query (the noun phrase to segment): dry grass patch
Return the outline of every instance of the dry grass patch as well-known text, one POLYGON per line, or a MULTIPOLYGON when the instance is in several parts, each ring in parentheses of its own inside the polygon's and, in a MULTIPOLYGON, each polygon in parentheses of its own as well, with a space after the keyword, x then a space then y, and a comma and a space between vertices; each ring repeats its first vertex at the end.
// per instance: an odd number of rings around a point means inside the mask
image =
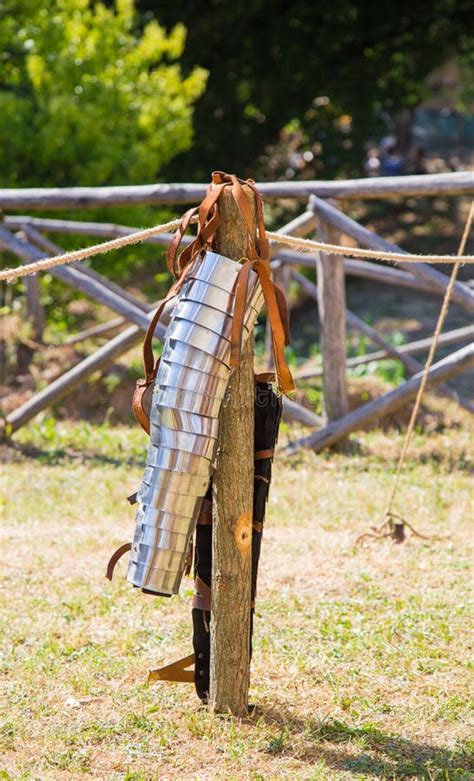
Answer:
POLYGON ((375 432, 363 435, 353 453, 305 454, 276 463, 264 543, 257 609, 251 696, 256 708, 246 721, 215 717, 202 708, 189 685, 146 684, 146 670, 190 652, 190 581, 186 581, 179 597, 165 601, 142 595, 123 581, 123 563, 112 585, 102 575, 113 547, 131 537, 134 513, 124 500, 140 479, 145 441, 136 429, 45 423, 21 433, 22 450, 8 449, 3 470, 5 497, 2 531, 1 672, 0 779, 104 779, 127 781, 166 779, 316 779, 411 778, 466 780, 472 777, 472 744, 469 739, 469 555, 471 502, 469 434, 464 424, 418 437, 402 484, 403 511, 422 530, 450 536, 439 543, 411 539, 398 548, 387 542, 355 548, 355 536, 380 520, 401 435, 375 432))

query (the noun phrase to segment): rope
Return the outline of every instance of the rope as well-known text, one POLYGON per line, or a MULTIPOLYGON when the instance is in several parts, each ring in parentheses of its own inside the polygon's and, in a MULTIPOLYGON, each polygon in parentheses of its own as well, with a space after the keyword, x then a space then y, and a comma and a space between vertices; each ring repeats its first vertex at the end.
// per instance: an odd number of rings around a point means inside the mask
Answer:
MULTIPOLYGON (((398 262, 418 263, 422 262, 430 264, 446 263, 453 264, 457 263, 457 256, 447 255, 427 255, 369 249, 358 247, 346 247, 288 235, 271 232, 266 231, 268 238, 280 244, 285 244, 309 253, 316 250, 331 254, 342 255, 352 257, 357 259, 365 258, 398 262)), ((474 263, 474 256, 470 256, 463 257, 463 263, 471 264, 474 263)))
MULTIPOLYGON (((423 395, 426 387, 428 376, 438 344, 440 336, 447 314, 455 283, 461 266, 464 260, 457 260, 452 270, 441 308, 422 376, 409 422, 404 442, 399 458, 393 484, 384 514, 384 520, 380 527, 374 530, 376 538, 380 539, 386 536, 393 536, 393 521, 397 519, 409 526, 416 535, 426 539, 427 537, 415 531, 405 519, 392 511, 404 464, 412 438, 423 395), (391 530, 386 534, 382 534, 383 529, 388 526, 391 530)), ((474 200, 471 205, 457 254, 458 258, 463 256, 474 218, 474 200)), ((368 535, 362 535, 358 540, 368 535)))
MULTIPOLYGON (((101 254, 142 242, 158 234, 176 230, 181 222, 180 218, 154 227, 142 230, 95 245, 29 263, 17 268, 8 268, 0 271, 0 281, 10 282, 22 277, 44 271, 59 265, 64 265, 79 261, 101 254)), ((276 243, 291 246, 306 252, 322 251, 326 253, 352 257, 357 259, 364 258, 385 260, 392 262, 436 264, 441 263, 458 264, 457 256, 447 255, 421 255, 397 252, 367 249, 359 247, 346 247, 267 231, 268 238, 276 243)), ((474 264, 474 256, 468 255, 463 258, 463 264, 474 264)), ((190 221, 197 221, 197 217, 190 221)))
POLYGON ((83 260, 99 254, 103 254, 130 245, 140 243, 158 234, 176 230, 182 222, 179 218, 163 224, 135 232, 126 236, 122 236, 105 242, 51 257, 47 257, 37 261, 26 264, 20 268, 7 269, 0 271, 0 281, 10 282, 18 278, 44 271, 59 265, 64 265, 83 260))

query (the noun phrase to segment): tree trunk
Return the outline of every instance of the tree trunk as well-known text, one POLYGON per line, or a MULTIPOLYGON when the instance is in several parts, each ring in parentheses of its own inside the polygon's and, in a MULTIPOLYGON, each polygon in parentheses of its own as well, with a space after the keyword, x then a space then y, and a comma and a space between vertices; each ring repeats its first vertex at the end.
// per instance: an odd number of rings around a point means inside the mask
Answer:
MULTIPOLYGON (((251 569, 253 488, 254 385, 253 368, 253 338, 249 337, 243 349, 240 366, 232 374, 221 414, 219 451, 217 468, 213 478, 213 546, 210 679, 210 706, 216 713, 230 712, 238 716, 244 715, 248 708, 250 653, 251 569)), ((247 254, 247 230, 230 192, 226 188, 219 201, 221 224, 216 236, 216 250, 237 261, 247 254)), ((245 188, 246 195, 252 203, 255 212, 254 196, 250 188, 245 188)))

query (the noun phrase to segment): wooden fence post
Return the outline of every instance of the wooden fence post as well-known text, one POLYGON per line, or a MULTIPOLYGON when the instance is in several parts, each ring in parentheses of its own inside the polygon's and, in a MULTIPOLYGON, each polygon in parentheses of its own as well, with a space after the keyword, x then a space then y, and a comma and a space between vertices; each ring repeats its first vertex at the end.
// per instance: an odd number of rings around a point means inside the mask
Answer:
POLYGON ((41 342, 43 338, 44 324, 44 309, 41 303, 40 294, 39 277, 31 275, 24 278, 27 315, 32 327, 32 339, 36 342, 41 342))
MULTIPOLYGON (((318 306, 321 330, 321 342, 323 365, 323 388, 325 413, 330 422, 348 413, 348 401, 346 371, 346 307, 344 261, 342 257, 323 253, 319 253, 317 264, 318 292, 318 306)), ((340 244, 340 234, 320 218, 318 222, 318 236, 324 243, 340 244)))
MULTIPOLYGON (((240 367, 232 373, 221 414, 219 451, 216 471, 213 478, 213 539, 210 686, 210 708, 216 712, 242 716, 247 712, 250 665, 251 554, 253 499, 254 399, 253 339, 250 335, 242 351, 240 367)), ((216 248, 225 256, 238 260, 247 254, 248 232, 229 190, 225 188, 219 202, 221 225, 216 236, 216 248)), ((250 188, 244 187, 246 195, 252 205, 255 217, 254 195, 250 188)))

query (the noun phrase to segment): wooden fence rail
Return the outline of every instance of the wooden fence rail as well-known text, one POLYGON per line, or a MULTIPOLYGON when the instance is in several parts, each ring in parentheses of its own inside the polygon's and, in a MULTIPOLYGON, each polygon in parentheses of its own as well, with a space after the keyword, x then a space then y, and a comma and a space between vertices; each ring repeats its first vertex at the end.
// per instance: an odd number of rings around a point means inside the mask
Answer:
MULTIPOLYGON (((285 198, 306 201, 311 194, 324 198, 365 199, 386 198, 395 198, 415 196, 460 195, 474 194, 474 176, 470 171, 462 172, 329 181, 262 182, 257 185, 265 200, 273 200, 285 198)), ((197 204, 204 196, 207 188, 206 184, 159 184, 103 187, 41 188, 0 189, 0 209, 17 209, 28 210, 88 208, 123 205, 197 204)))
MULTIPOLYGON (((345 315, 347 325, 365 336, 374 344, 380 347, 388 356, 401 362, 410 375, 415 375, 422 370, 421 364, 413 358, 408 351, 403 351, 391 344, 374 328, 364 321, 354 313, 346 308, 345 315)), ((291 270, 291 278, 301 286, 306 292, 311 297, 319 304, 321 298, 317 286, 297 271, 291 270)), ((445 395, 458 403, 470 412, 474 412, 474 406, 469 400, 462 397, 454 390, 442 383, 438 389, 445 395)), ((323 352, 323 362, 322 375, 324 380, 325 369, 323 352)), ((329 352, 326 361, 332 360, 329 352)), ((324 320, 320 325, 324 329, 324 320)), ((347 361, 345 360, 344 365, 347 369, 347 361)), ((328 416, 328 420, 335 419, 328 416)), ((323 392, 325 388, 323 383, 323 392)))
MULTIPOLYGON (((377 250, 385 250, 399 252, 405 252, 399 246, 382 238, 350 218, 334 206, 312 195, 310 199, 310 206, 317 214, 335 228, 356 240, 361 246, 377 250)), ((448 277, 432 267, 420 262, 415 264, 405 264, 399 262, 398 267, 408 271, 416 277, 438 289, 443 296, 448 284, 448 277)), ((453 291, 452 300, 457 303, 471 313, 474 313, 474 292, 458 281, 453 291)))
MULTIPOLYGON (((396 411, 415 398, 422 379, 421 372, 395 389, 375 400, 363 405, 342 418, 331 422, 326 427, 315 433, 290 443, 283 451, 289 455, 303 448, 308 448, 318 452, 335 444, 352 432, 364 428, 385 416, 396 411)), ((434 387, 474 366, 474 344, 471 344, 453 353, 432 366, 428 374, 427 387, 434 387)))
MULTIPOLYGON (((323 369, 299 373, 301 378, 323 376, 325 405, 329 419, 346 419, 347 408, 346 366, 355 366, 388 356, 400 361, 411 375, 417 374, 422 366, 413 356, 426 347, 425 340, 394 348, 381 333, 346 308, 344 275, 353 275, 426 294, 444 296, 449 278, 436 268, 420 263, 391 266, 316 253, 299 253, 274 243, 272 247, 272 266, 276 272, 280 267, 279 280, 287 287, 294 281, 318 303, 323 359, 323 369), (369 355, 346 360, 345 323, 370 339, 380 350, 369 355), (315 285, 297 270, 298 266, 317 268, 319 285, 315 285)), ((259 187, 266 200, 285 198, 305 201, 309 198, 307 209, 277 232, 299 236, 311 236, 319 223, 319 235, 340 244, 342 234, 371 249, 402 251, 399 247, 362 226, 324 198, 344 199, 399 198, 418 195, 474 195, 474 174, 470 172, 459 173, 355 180, 262 183, 259 187)), ((15 430, 52 402, 59 399, 98 369, 105 366, 140 340, 140 333, 148 327, 151 306, 85 264, 79 263, 50 269, 50 274, 111 309, 118 317, 71 337, 69 343, 106 334, 128 323, 132 325, 75 367, 8 416, 7 423, 15 430)), ((83 208, 112 205, 196 203, 204 194, 205 186, 198 184, 168 185, 158 184, 126 187, 0 190, 0 208, 42 209, 83 208)), ((121 224, 89 222, 12 214, 4 215, 0 225, 0 244, 24 262, 61 253, 61 248, 43 234, 58 233, 111 238, 133 234, 138 228, 121 224)), ((284 417, 314 428, 321 428, 322 419, 296 402, 285 399, 284 417)), ((452 301, 471 314, 474 310, 474 291, 465 283, 457 281, 452 301)), ((33 276, 33 286, 28 286, 30 316, 36 318, 36 333, 41 325, 37 281, 33 276)), ((472 337, 470 327, 443 335, 441 343, 450 344, 472 337)), ((440 390, 472 411, 473 405, 442 384, 440 390)), ((171 235, 163 234, 148 239, 159 248, 168 244, 171 235)), ((192 240, 185 235, 183 245, 192 240)))

